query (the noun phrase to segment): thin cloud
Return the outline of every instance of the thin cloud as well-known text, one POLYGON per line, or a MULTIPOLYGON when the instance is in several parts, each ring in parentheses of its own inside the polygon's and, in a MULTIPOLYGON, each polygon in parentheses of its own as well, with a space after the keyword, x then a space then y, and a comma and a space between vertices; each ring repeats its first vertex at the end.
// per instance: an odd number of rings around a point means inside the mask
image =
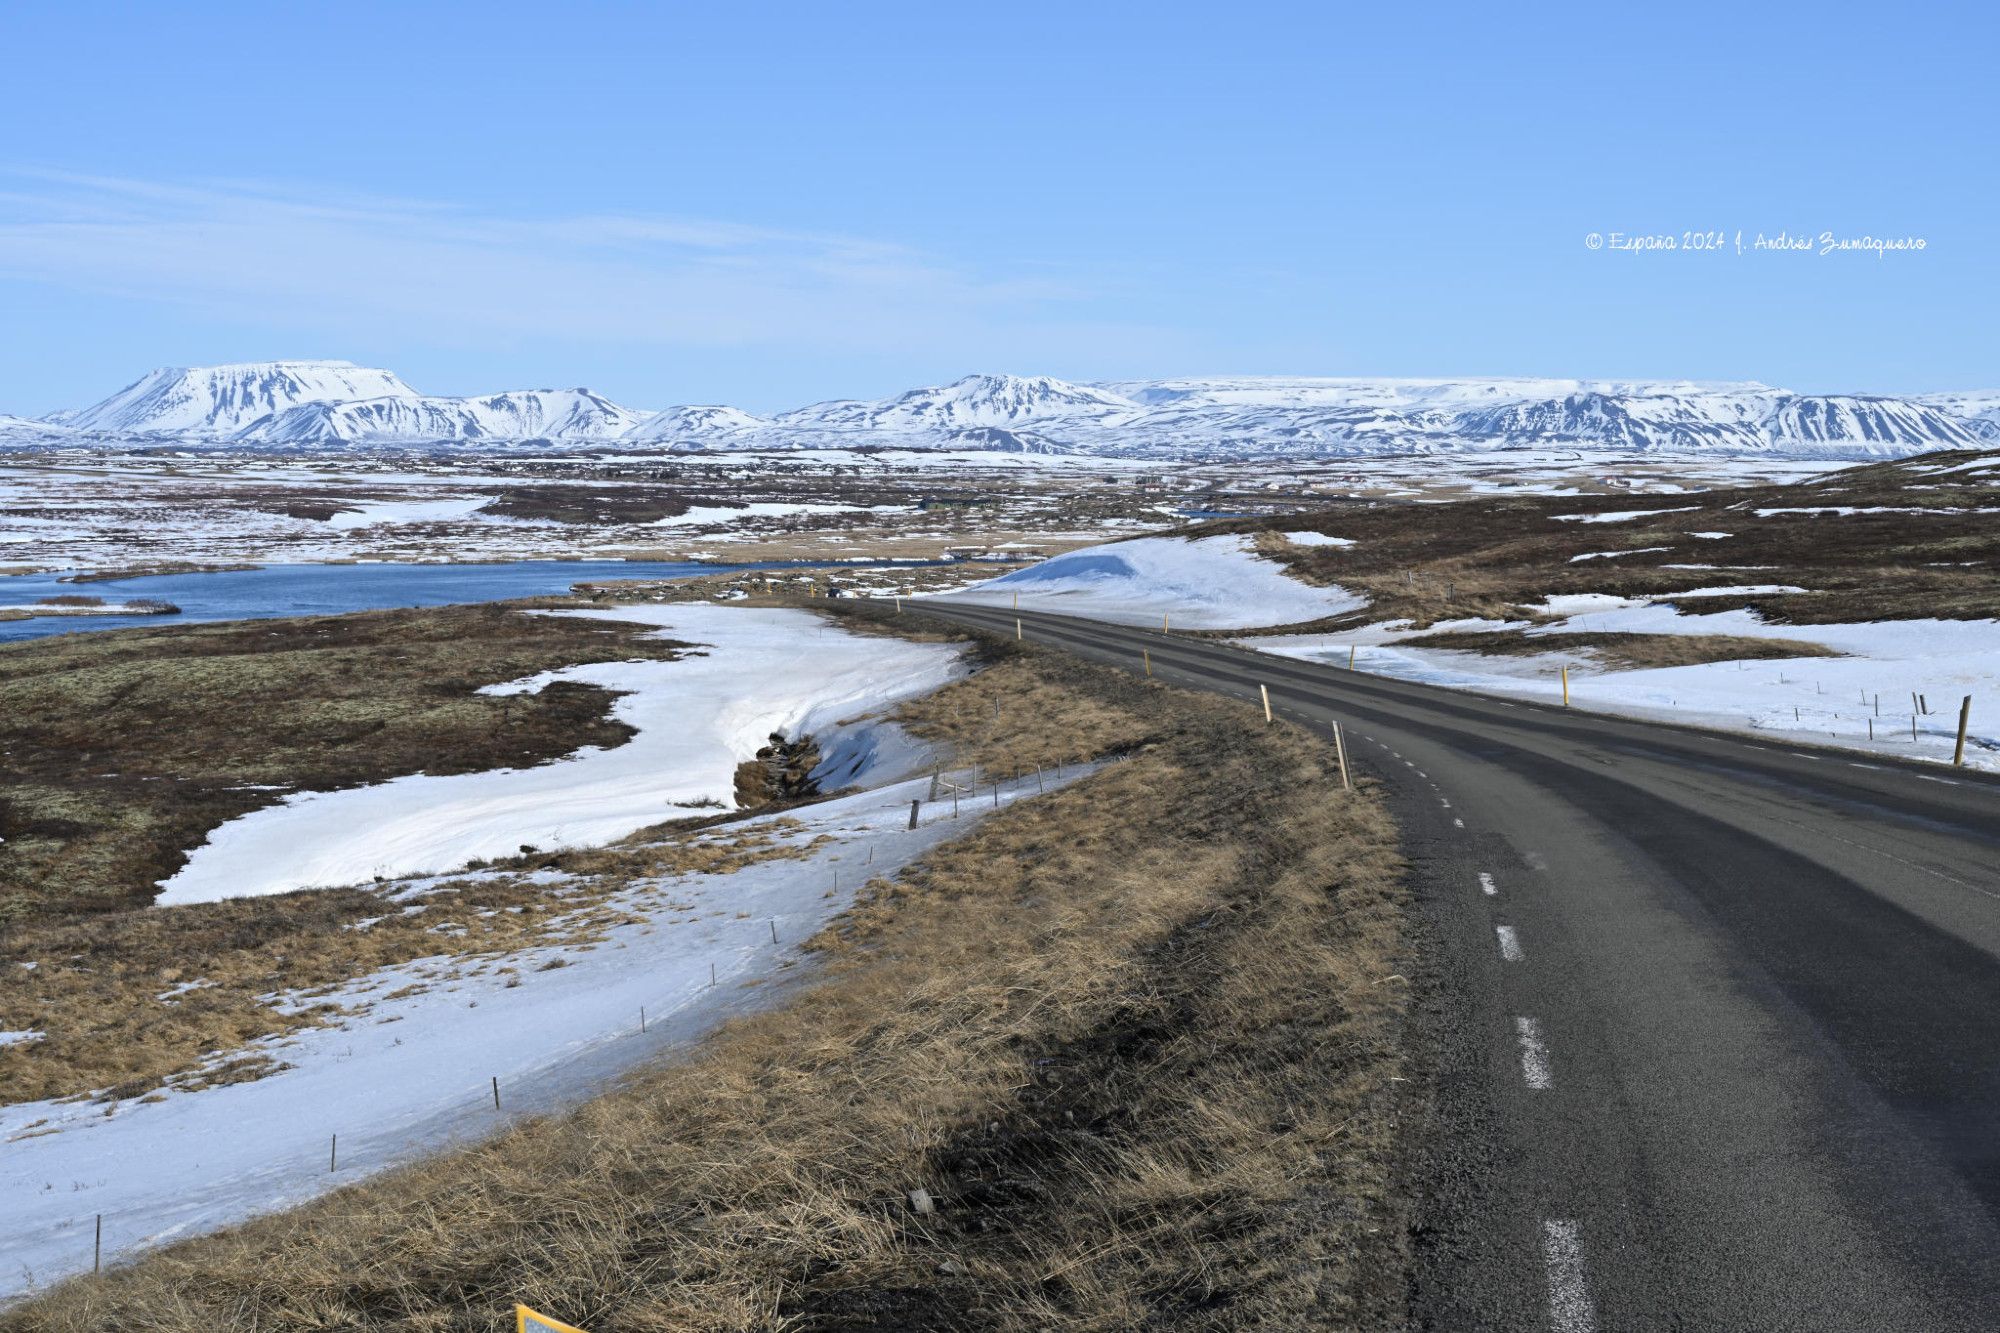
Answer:
MULTIPOLYGON (((1082 344, 1105 335, 1105 321, 1080 309, 1095 293, 1045 272, 990 273, 891 243, 691 218, 594 213, 548 218, 481 215, 429 201, 318 191, 308 194, 256 182, 177 184, 48 172, 14 172, 0 191, 0 276, 188 308, 201 313, 338 336, 392 327, 442 343, 464 345, 535 338, 668 346, 814 346, 891 351, 951 344, 996 346, 1031 337, 1082 344)), ((1159 331, 1128 331, 1151 342, 1159 331)))

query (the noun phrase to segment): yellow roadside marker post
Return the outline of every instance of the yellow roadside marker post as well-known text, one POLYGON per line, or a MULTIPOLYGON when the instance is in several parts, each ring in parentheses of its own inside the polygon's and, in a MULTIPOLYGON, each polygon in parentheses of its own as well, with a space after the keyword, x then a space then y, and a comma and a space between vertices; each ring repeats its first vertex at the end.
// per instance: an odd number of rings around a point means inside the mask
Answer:
POLYGON ((585 1333, 585 1330, 539 1313, 523 1305, 516 1304, 517 1333, 585 1333))

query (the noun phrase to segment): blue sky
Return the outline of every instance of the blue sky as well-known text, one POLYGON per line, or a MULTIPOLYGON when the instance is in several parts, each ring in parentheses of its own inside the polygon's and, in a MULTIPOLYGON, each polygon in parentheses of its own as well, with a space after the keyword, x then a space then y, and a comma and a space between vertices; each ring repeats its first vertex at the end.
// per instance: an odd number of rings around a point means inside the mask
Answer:
POLYGON ((1990 70, 2000 23, 1987 6, 1623 6, 1053 5, 100 5, 12 0, 0 26, 0 412, 37 413, 98 399, 153 366, 322 355, 386 366, 429 393, 586 384, 639 407, 719 400, 762 411, 1000 369, 1084 379, 1208 373, 1754 378, 1806 390, 1915 391, 2000 385, 1994 302, 2000 291, 2000 96, 1990 70), (1877 256, 1732 253, 1736 231, 1924 237, 1923 253, 1877 256), (1722 254, 1589 251, 1585 235, 1721 229, 1733 244, 1722 254))

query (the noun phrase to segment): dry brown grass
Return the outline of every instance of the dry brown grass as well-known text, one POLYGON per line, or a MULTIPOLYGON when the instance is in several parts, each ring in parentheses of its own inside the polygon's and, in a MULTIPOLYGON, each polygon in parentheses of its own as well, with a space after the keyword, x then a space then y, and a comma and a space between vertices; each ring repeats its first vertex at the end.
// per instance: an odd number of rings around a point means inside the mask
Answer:
POLYGON ((1621 633, 1549 633, 1530 635, 1518 630, 1487 632, 1468 631, 1435 633, 1399 641, 1399 647, 1467 650, 1492 655, 1519 656, 1576 651, 1586 651, 1601 664, 1618 669, 1646 669, 1718 662, 1840 656, 1838 652, 1816 643, 1799 640, 1755 638, 1736 636, 1621 633))
POLYGON ((199 1087, 253 1041, 365 1011, 366 1001, 339 1000, 340 984, 382 968, 426 958, 438 985, 467 969, 506 968, 510 955, 527 948, 593 943, 647 901, 626 891, 645 880, 691 873, 726 874, 758 861, 808 857, 816 845, 779 842, 784 822, 752 832, 661 826, 604 848, 512 858, 485 874, 450 880, 419 895, 395 898, 367 886, 136 910, 20 930, 13 942, 12 960, 36 965, 0 967, 0 1030, 40 1030, 40 1041, 0 1047, 0 1105, 92 1093, 107 1101, 143 1096, 165 1085, 199 1087), (274 997, 302 995, 327 1001, 299 1012, 274 997))
POLYGON ((28 924, 143 907, 213 827, 298 789, 329 790, 416 772, 463 772, 549 760, 587 744, 619 745, 630 732, 607 717, 612 695, 596 687, 561 683, 528 697, 485 697, 477 688, 580 662, 673 655, 674 646, 629 623, 524 615, 497 605, 131 630, 0 644, 0 958, 28 924))
POLYGON ((1597 592, 1662 599, 1703 586, 1789 584, 1809 590, 1803 594, 1702 598, 1690 612, 1752 607, 1769 621, 1800 625, 1929 617, 1980 618, 2000 617, 2000 471, 1967 466, 2000 458, 2000 451, 1960 451, 1856 467, 1794 484, 1727 487, 1668 495, 1485 496, 1443 504, 1347 501, 1316 512, 1208 523, 1194 531, 1252 533, 1261 550, 1304 581, 1345 585, 1370 597, 1366 612, 1298 628, 1337 631, 1365 621, 1409 620, 1419 628, 1461 617, 1534 618, 1524 610, 1552 594, 1597 592), (1310 529, 1354 540, 1353 547, 1300 546, 1276 534, 1310 529), (1558 516, 1634 513, 1639 516, 1586 524, 1558 516))
POLYGON ((1146 735, 1130 758, 1058 794, 1008 808, 901 879, 870 884, 861 904, 817 941, 826 975, 788 1007, 731 1024, 685 1064, 658 1070, 578 1110, 227 1234, 180 1245, 102 1279, 80 1279, 0 1319, 10 1333, 98 1330, 498 1329, 517 1298, 602 1333, 702 1329, 1211 1329, 1393 1326, 1401 1321, 1405 1231, 1386 1179, 1402 990, 1391 975, 1403 936, 1392 832, 1371 796, 1334 793, 1324 746, 1295 730, 1248 725, 1248 711, 1009 646, 995 670, 1083 695, 1119 721, 1103 734, 1146 735), (939 1204, 924 1216, 907 1199, 919 1187, 939 1204))

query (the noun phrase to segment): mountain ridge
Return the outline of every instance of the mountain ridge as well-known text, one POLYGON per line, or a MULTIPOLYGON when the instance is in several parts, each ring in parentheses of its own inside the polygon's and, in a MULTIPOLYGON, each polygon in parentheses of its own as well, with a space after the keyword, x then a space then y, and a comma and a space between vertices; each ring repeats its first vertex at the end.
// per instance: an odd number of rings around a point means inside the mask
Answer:
POLYGON ((718 403, 639 412, 585 388, 446 397, 420 394, 391 372, 342 361, 278 361, 156 370, 97 404, 28 422, 0 417, 0 438, 47 435, 50 442, 109 439, 285 449, 388 445, 447 447, 535 442, 676 451, 896 448, 1173 458, 1327 456, 1538 446, 1634 451, 1882 457, 1990 443, 2000 436, 2000 391, 1920 395, 1800 394, 1758 382, 1536 378, 1181 377, 1084 383, 1043 376, 976 374, 874 400, 834 399, 763 417, 718 403))

